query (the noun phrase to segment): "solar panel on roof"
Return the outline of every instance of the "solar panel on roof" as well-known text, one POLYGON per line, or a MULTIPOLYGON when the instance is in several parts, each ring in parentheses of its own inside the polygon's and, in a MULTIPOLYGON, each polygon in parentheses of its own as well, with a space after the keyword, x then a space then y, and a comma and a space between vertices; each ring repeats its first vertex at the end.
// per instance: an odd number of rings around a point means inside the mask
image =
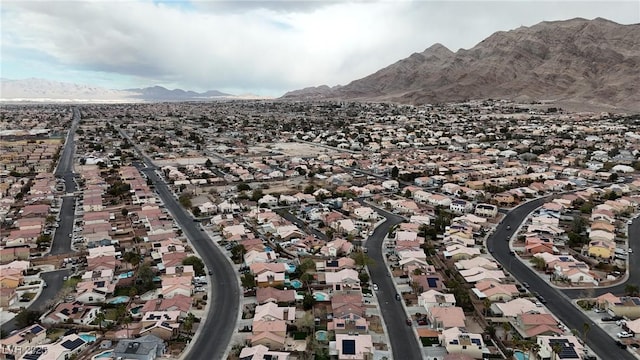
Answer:
POLYGON ((42 354, 42 352, 34 352, 32 353, 26 354, 22 357, 25 359, 28 360, 37 360, 42 354))
POLYGON ((472 343, 477 345, 480 346, 481 346, 481 342, 480 339, 475 338, 471 339, 471 341, 472 343))
POLYGON ((427 278, 428 287, 433 288, 437 287, 437 283, 438 279, 436 278, 427 278))
POLYGON ((343 353, 346 355, 355 355, 356 353, 356 347, 355 340, 345 339, 342 340, 343 353))
POLYGON ((61 345, 67 349, 72 350, 73 350, 77 348, 86 343, 83 339, 79 338, 78 339, 72 340, 67 340, 61 344, 61 345))
POLYGON ((31 333, 36 334, 44 330, 41 326, 37 325, 35 326, 31 329, 31 333))

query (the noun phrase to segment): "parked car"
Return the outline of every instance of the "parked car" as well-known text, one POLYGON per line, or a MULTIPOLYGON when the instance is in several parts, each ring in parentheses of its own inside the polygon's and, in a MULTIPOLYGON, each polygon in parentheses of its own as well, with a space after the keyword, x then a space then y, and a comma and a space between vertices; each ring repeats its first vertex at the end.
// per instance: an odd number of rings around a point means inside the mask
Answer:
POLYGON ((606 310, 598 308, 593 308, 593 311, 596 313, 604 313, 606 310))
POLYGON ((406 324, 409 326, 413 325, 412 324, 412 322, 411 318, 407 318, 406 320, 406 324))
POLYGON ((397 301, 401 300, 401 298, 400 294, 396 293, 395 297, 397 301))
POLYGON ((634 336, 633 334, 625 331, 624 331, 617 333, 617 337, 620 338, 630 338, 634 336))
POLYGON ((522 285, 526 288, 530 288, 530 286, 527 282, 523 282, 522 285))
POLYGON ((616 345, 622 349, 626 349, 627 347, 627 345, 618 340, 616 340, 616 345))
POLYGON ((373 289, 374 291, 378 291, 379 289, 378 285, 374 283, 373 285, 373 289))
POLYGON ((618 320, 617 322, 616 320, 616 325, 620 326, 625 325, 626 325, 626 320, 618 320))

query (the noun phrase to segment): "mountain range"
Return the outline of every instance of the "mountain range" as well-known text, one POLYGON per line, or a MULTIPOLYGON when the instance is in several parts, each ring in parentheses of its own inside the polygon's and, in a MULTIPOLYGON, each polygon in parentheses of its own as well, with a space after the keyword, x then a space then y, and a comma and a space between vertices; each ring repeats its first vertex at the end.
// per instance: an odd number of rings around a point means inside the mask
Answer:
POLYGON ((509 31, 496 32, 470 49, 453 52, 440 44, 436 44, 419 53, 415 53, 370 75, 343 86, 330 87, 326 86, 313 87, 286 93, 281 99, 338 99, 368 101, 387 101, 414 104, 435 103, 487 98, 499 98, 523 101, 550 100, 568 107, 595 107, 601 109, 620 109, 640 111, 640 24, 623 25, 601 18, 590 20, 576 18, 563 21, 543 22, 530 27, 522 27, 509 31))
POLYGON ((66 101, 99 102, 103 101, 114 102, 135 102, 139 101, 146 102, 169 101, 196 101, 217 100, 239 98, 233 95, 214 90, 210 90, 201 93, 179 89, 170 90, 160 86, 156 86, 144 88, 137 88, 122 90, 116 90, 93 86, 34 78, 20 80, 0 79, 0 97, 6 101, 66 101))

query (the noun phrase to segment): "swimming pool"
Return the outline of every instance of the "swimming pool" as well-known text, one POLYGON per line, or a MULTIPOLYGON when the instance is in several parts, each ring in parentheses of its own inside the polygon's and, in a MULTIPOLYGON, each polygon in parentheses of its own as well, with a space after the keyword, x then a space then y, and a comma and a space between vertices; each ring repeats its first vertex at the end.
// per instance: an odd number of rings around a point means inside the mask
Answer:
POLYGON ((315 292, 314 291, 313 296, 316 301, 327 301, 329 300, 329 296, 327 293, 321 292, 315 292))
POLYGON ((86 333, 80 333, 82 334, 78 334, 78 336, 88 343, 92 343, 96 341, 97 337, 95 335, 86 333))
POLYGON ((320 330, 316 332, 315 336, 317 341, 327 341, 328 339, 328 332, 324 330, 320 330))
POLYGON ((130 309, 131 314, 134 315, 138 315, 140 314, 140 310, 141 310, 143 306, 136 306, 138 307, 134 307, 130 309))
POLYGON ((110 358, 112 357, 113 351, 111 350, 107 350, 109 351, 105 351, 93 357, 93 359, 99 359, 110 358))
POLYGON ((286 270, 288 273, 292 273, 295 272, 296 268, 296 266, 288 263, 286 263, 285 266, 286 266, 286 270))
POLYGON ((513 355, 516 360, 526 360, 529 358, 521 351, 517 350, 515 351, 514 351, 513 355))
POLYGON ((134 274, 133 270, 128 272, 124 273, 118 275, 119 280, 120 279, 124 279, 132 277, 134 274))
POLYGON ((120 296, 113 298, 107 302, 110 304, 120 304, 125 303, 129 301, 129 297, 127 296, 120 296))
POLYGON ((296 279, 297 280, 293 280, 290 282, 292 287, 296 289, 298 289, 302 287, 302 282, 296 279))

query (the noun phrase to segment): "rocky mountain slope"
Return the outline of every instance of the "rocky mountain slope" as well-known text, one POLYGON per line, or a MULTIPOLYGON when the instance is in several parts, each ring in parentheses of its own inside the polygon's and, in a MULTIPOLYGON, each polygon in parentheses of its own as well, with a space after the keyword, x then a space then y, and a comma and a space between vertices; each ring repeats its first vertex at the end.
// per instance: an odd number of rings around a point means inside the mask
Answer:
POLYGON ((346 99, 372 101, 389 101, 418 104, 455 101, 484 98, 504 98, 522 100, 553 100, 560 103, 569 103, 640 111, 640 24, 623 25, 601 18, 590 20, 578 18, 564 21, 543 22, 536 25, 493 34, 469 50, 462 49, 454 52, 439 44, 433 45, 421 53, 416 53, 368 76, 341 87, 330 89, 291 92, 284 95, 285 99, 301 98, 346 99))

